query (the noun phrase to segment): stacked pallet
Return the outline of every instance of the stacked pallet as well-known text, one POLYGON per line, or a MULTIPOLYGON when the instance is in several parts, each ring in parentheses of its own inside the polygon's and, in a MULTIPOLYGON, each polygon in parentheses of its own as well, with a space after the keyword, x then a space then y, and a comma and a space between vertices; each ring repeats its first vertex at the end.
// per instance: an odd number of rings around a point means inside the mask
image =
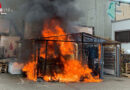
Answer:
POLYGON ((8 68, 8 64, 6 63, 4 63, 0 62, 0 73, 7 73, 8 68))
POLYGON ((126 73, 129 74, 130 74, 130 63, 126 63, 126 73))
POLYGON ((121 74, 126 77, 130 78, 130 63, 126 63, 126 65, 125 69, 126 73, 121 74))

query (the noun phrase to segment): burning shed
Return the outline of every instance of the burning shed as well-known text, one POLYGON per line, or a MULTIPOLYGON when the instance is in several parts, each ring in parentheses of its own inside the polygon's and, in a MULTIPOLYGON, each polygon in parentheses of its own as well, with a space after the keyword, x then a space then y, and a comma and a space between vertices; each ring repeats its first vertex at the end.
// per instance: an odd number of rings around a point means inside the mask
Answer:
POLYGON ((27 77, 30 79, 35 80, 37 80, 38 76, 40 79, 41 77, 46 81, 51 81, 70 82, 77 82, 82 81, 80 80, 87 82, 97 82, 102 81, 99 79, 100 71, 100 67, 99 62, 101 58, 101 51, 100 53, 101 48, 100 44, 101 42, 100 40, 98 41, 93 42, 94 38, 93 40, 87 40, 92 37, 85 33, 77 33, 75 34, 70 34, 57 36, 45 37, 38 39, 34 39, 32 40, 34 52, 33 53, 33 59, 25 64, 25 66, 23 69, 23 71, 27 73, 27 77), (88 51, 92 49, 92 47, 94 47, 93 49, 95 53, 94 54, 94 59, 97 59, 95 63, 94 65, 93 59, 88 51), (89 61, 89 58, 91 58, 91 61, 89 61), (93 76, 92 74, 93 72, 93 76))
MULTIPOLYGON (((106 40, 86 33, 79 33, 69 34, 65 33, 63 29, 62 29, 58 20, 53 19, 48 21, 49 24, 43 24, 45 25, 42 32, 42 37, 39 38, 26 40, 27 42, 30 41, 31 43, 28 48, 27 51, 30 49, 31 51, 29 60, 27 60, 22 70, 26 73, 28 79, 36 81, 38 78, 42 78, 46 81, 50 81, 69 82, 81 82, 79 81, 88 82, 99 82, 103 81, 99 78, 103 78, 104 70, 104 45, 113 45, 113 44, 117 46, 118 43, 106 40)), ((115 59, 114 63, 118 66, 116 62, 118 61, 119 59, 116 61, 115 59)), ((26 52, 25 48, 24 50, 23 48, 24 52, 26 52)), ((114 54, 117 55, 117 54, 118 53, 114 54)))

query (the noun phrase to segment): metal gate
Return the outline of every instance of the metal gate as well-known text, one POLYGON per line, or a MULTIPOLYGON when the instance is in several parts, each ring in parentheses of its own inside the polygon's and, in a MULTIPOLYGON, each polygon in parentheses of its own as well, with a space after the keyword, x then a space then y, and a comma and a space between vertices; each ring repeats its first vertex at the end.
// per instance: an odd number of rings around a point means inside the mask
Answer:
POLYGON ((107 74, 108 74, 116 76, 120 76, 120 72, 119 74, 120 70, 120 61, 119 63, 120 59, 119 61, 120 57, 120 50, 118 46, 112 45, 106 45, 108 46, 104 46, 104 73, 107 74))

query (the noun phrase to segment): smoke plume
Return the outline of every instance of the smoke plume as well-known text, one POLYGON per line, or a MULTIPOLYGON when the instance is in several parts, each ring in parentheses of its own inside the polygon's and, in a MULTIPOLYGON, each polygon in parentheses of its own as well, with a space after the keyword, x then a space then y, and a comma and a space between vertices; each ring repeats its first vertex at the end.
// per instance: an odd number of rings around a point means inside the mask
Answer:
POLYGON ((15 35, 20 36, 23 41, 22 40, 22 45, 19 52, 21 54, 17 55, 20 57, 20 61, 24 62, 32 59, 29 58, 32 58, 31 55, 33 51, 32 43, 29 39, 35 39, 41 37, 41 32, 43 29, 43 24, 45 20, 55 17, 61 18, 63 22, 61 23, 66 33, 69 33, 76 32, 72 30, 72 26, 73 22, 74 22, 78 21, 82 14, 81 13, 75 6, 75 0, 26 0, 23 4, 23 1, 20 7, 14 12, 7 16, 7 17, 10 21, 13 28, 15 32, 15 35), (27 39, 28 39, 28 40, 24 40, 27 39))
POLYGON ((11 14, 7 16, 11 22, 15 30, 17 35, 23 38, 25 38, 24 37, 28 39, 29 37, 31 38, 35 37, 36 38, 41 32, 44 21, 45 20, 51 18, 55 16, 61 18, 63 21, 63 27, 65 23, 65 31, 69 33, 70 33, 74 32, 70 30, 71 28, 71 24, 79 19, 82 14, 81 13, 75 6, 75 0, 28 0, 19 6, 19 9, 15 9, 17 10, 11 14), (31 29, 29 30, 27 32, 27 29, 31 29), (30 33, 31 35, 31 36, 29 35, 30 33))

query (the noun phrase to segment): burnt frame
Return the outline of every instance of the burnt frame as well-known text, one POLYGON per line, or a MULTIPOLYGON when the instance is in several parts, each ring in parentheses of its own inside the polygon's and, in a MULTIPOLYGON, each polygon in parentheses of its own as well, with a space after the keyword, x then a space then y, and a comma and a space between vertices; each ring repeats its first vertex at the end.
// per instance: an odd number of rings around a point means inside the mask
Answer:
MULTIPOLYGON (((34 54, 36 55, 34 56, 38 56, 38 62, 40 59, 40 49, 39 44, 45 42, 46 45, 44 46, 46 47, 45 52, 45 58, 44 67, 43 71, 44 70, 43 74, 45 75, 46 73, 46 66, 47 62, 46 64, 47 58, 48 47, 48 43, 49 41, 58 42, 74 42, 80 44, 81 44, 82 56, 82 61, 84 58, 84 54, 83 56, 84 50, 84 48, 83 48, 85 44, 88 45, 94 45, 92 46, 97 45, 101 45, 101 60, 99 60, 99 61, 98 65, 99 63, 100 73, 99 71, 100 78, 103 78, 103 66, 104 68, 103 63, 103 52, 104 54, 103 49, 103 45, 111 45, 116 44, 116 45, 120 43, 108 43, 108 41, 102 38, 94 36, 90 34, 82 32, 83 33, 76 33, 64 35, 58 36, 44 37, 36 39, 32 39, 36 48, 35 47, 35 52, 38 52, 34 54), (59 37, 66 37, 66 40, 62 40, 56 39, 59 37)), ((37 64, 37 68, 38 70, 38 66, 37 64)), ((38 71, 37 74, 38 76, 38 71)))

